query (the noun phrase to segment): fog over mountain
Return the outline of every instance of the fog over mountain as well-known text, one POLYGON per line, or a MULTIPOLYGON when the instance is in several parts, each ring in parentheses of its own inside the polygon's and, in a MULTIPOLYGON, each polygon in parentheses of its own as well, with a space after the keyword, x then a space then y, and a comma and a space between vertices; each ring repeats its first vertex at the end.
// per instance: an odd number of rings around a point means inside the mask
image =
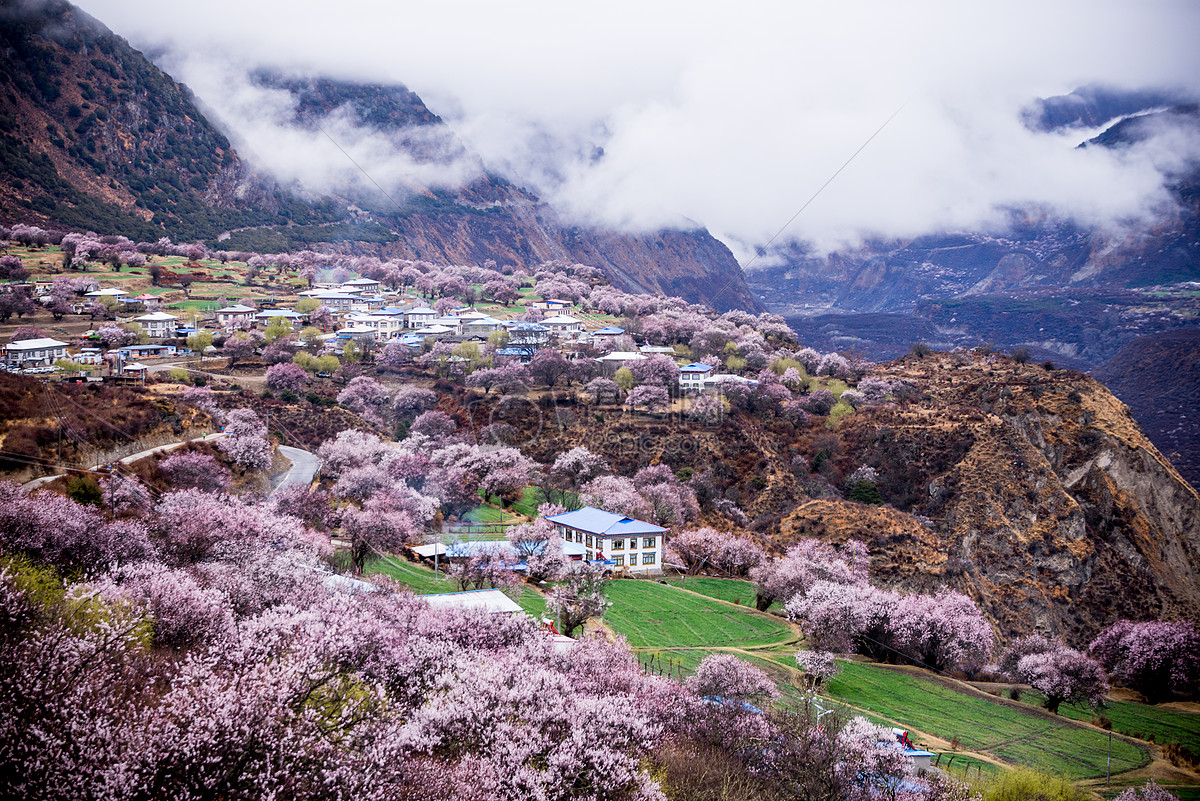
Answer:
POLYGON ((420 95, 489 169, 533 190, 577 220, 637 231, 665 225, 705 224, 746 262, 894 113, 894 117, 783 234, 827 249, 869 237, 907 237, 933 231, 998 226, 1007 207, 1032 205, 1086 225, 1119 226, 1154 215, 1173 204, 1163 180, 1200 157, 1200 144, 1191 138, 1154 139, 1120 152, 1075 146, 1100 132, 1092 127, 1037 131, 1021 115, 1035 98, 1062 95, 1083 84, 1163 89, 1185 98, 1200 95, 1200 56, 1191 40, 1200 23, 1200 6, 1189 2, 1115 3, 865 3, 637 4, 472 3, 396 4, 351 0, 337 4, 185 2, 147 6, 122 0, 89 0, 81 5, 194 89, 202 102, 230 128, 235 146, 276 175, 317 191, 361 175, 348 156, 381 185, 454 185, 471 179, 483 166, 470 157, 423 164, 343 115, 322 131, 296 129, 288 95, 256 85, 248 77, 263 66, 288 72, 405 84, 420 95))

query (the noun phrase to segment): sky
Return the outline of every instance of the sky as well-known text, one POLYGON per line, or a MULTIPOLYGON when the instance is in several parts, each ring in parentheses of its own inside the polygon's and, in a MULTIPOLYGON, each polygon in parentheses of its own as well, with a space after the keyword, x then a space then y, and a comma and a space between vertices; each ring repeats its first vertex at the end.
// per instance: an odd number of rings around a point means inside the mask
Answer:
POLYGON ((1063 94, 1090 82, 1126 88, 1171 87, 1200 96, 1200 50, 1193 41, 1200 24, 1200 2, 870 2, 549 2, 545 0, 406 2, 343 0, 337 3, 211 0, 146 4, 129 0, 83 0, 78 4, 192 88, 252 163, 317 191, 354 177, 347 152, 380 184, 402 186, 456 185, 477 173, 480 161, 466 157, 436 169, 408 158, 376 132, 359 129, 345 115, 329 120, 328 137, 287 127, 289 98, 251 86, 245 75, 258 66, 372 82, 400 82, 417 92, 486 166, 531 189, 577 221, 638 231, 664 226, 706 226, 746 263, 756 244, 797 240, 823 250, 852 245, 865 237, 908 237, 941 230, 983 229, 999 225, 1007 208, 1032 206, 1091 225, 1116 227, 1159 213, 1170 203, 1163 176, 1200 157, 1200 142, 1165 138, 1124 153, 1074 147, 1097 131, 1038 134, 1023 127, 1018 112, 1034 98, 1063 94))

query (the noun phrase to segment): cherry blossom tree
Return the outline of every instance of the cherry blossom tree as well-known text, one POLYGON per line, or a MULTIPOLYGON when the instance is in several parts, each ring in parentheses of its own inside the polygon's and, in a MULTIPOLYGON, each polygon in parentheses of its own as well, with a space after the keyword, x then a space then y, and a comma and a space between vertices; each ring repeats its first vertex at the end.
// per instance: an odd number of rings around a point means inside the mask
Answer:
POLYGON ((622 391, 616 383, 610 379, 602 377, 598 377, 590 380, 583 389, 585 393, 595 399, 595 403, 614 404, 620 402, 622 391))
POLYGON ((675 360, 663 354, 652 354, 645 359, 633 362, 629 368, 637 382, 643 386, 660 388, 665 392, 669 391, 676 383, 678 374, 678 367, 675 360))
POLYGON ((114 512, 122 513, 131 511, 140 513, 151 508, 152 504, 148 490, 136 478, 118 472, 102 477, 98 482, 104 503, 114 512))
POLYGON ((228 413, 224 430, 226 435, 218 441, 217 447, 241 467, 248 470, 262 470, 268 468, 272 459, 271 445, 265 438, 267 433, 265 425, 256 413, 249 409, 241 408, 228 413))
POLYGON ((229 471, 219 464, 215 458, 209 454, 185 449, 176 451, 158 463, 157 467, 175 487, 180 489, 195 488, 208 492, 224 491, 228 489, 230 478, 229 471))
POLYGON ((609 475, 599 477, 590 481, 581 488, 580 495, 581 504, 640 519, 648 519, 652 513, 651 507, 637 490, 630 478, 609 475))
POLYGON ((342 533, 351 543, 351 555, 356 574, 361 574, 371 553, 392 553, 407 544, 419 541, 424 529, 421 521, 413 515, 411 505, 404 503, 403 499, 388 493, 379 493, 365 500, 361 509, 350 507, 345 510, 342 517, 342 533))
POLYGON ((307 372, 298 366, 288 361, 282 363, 274 364, 267 368, 265 375, 266 384, 271 389, 278 392, 289 391, 299 393, 307 382, 307 372))
POLYGON ((544 546, 526 560, 529 579, 536 583, 544 581, 554 581, 560 579, 570 567, 571 561, 564 553, 564 543, 557 533, 552 532, 545 542, 544 546))
POLYGON ((1141 787, 1130 787, 1115 797, 1114 801, 1179 801, 1178 796, 1166 790, 1157 784, 1154 780, 1150 779, 1141 787))
POLYGON ((1028 654, 1022 657, 1017 664, 1016 675, 1044 695, 1044 707, 1052 713, 1056 714, 1061 703, 1084 703, 1094 708, 1102 707, 1109 688, 1104 670, 1100 663, 1073 649, 1059 646, 1047 651, 1028 654))
POLYGON ((429 410, 417 416, 410 428, 410 433, 421 434, 436 439, 444 438, 454 433, 458 427, 454 419, 445 413, 438 410, 429 410))
POLYGON ((465 385, 472 388, 483 388, 486 394, 495 388, 502 394, 512 394, 521 392, 528 388, 529 374, 525 367, 515 362, 509 362, 493 368, 485 368, 474 371, 466 380, 465 385))
POLYGON ((376 435, 352 429, 347 429, 340 432, 333 439, 324 441, 316 452, 322 461, 322 472, 336 479, 344 471, 370 463, 379 464, 389 452, 389 448, 376 435))
POLYGON ((550 471, 551 477, 563 483, 572 490, 577 490, 587 482, 611 471, 609 464, 602 456, 594 454, 585 447, 577 446, 558 455, 555 459, 550 471))
POLYGON ((1172 693, 1187 693, 1200 682, 1200 635, 1191 623, 1155 621, 1139 623, 1121 620, 1105 629, 1090 645, 1090 651, 1118 681, 1141 692, 1153 704, 1169 698, 1172 693))
POLYGON ((806 635, 815 647, 842 653, 857 652, 878 660, 894 659, 896 643, 891 621, 900 599, 897 593, 873 587, 864 582, 851 584, 820 580, 813 583, 805 594, 795 596, 785 604, 789 616, 800 621, 806 635))
POLYGON ((611 604, 606 597, 602 566, 584 562, 570 562, 561 582, 546 594, 546 614, 556 620, 559 632, 568 636, 593 617, 600 617, 611 604))
POLYGON ((991 652, 994 642, 992 628, 973 601, 965 595, 949 590, 943 590, 933 595, 918 594, 903 596, 893 616, 893 625, 899 646, 928 668, 939 671, 957 667, 971 671, 985 663, 991 652))
POLYGON ((376 379, 366 376, 360 376, 350 380, 346 386, 337 396, 338 403, 344 406, 372 424, 386 427, 392 400, 385 387, 376 379))
POLYGON ((804 594, 817 581, 826 581, 841 584, 859 584, 859 578, 843 556, 838 554, 830 545, 814 539, 803 539, 788 549, 784 558, 766 561, 750 571, 750 578, 756 583, 756 606, 761 611, 766 611, 774 601, 779 600, 785 603, 798 594, 804 594))
POLYGON ((392 399, 392 415, 399 420, 412 420, 418 415, 433 408, 437 402, 437 395, 433 390, 412 385, 404 385, 397 390, 392 399))
POLYGON ((649 411, 656 411, 667 407, 670 403, 670 398, 666 389, 660 386, 641 385, 631 389, 624 404, 632 408, 643 406, 649 411))
POLYGON ((150 557, 155 552, 146 530, 140 522, 123 520, 108 523, 95 507, 83 506, 61 495, 45 492, 26 495, 15 482, 0 482, 0 544, 5 552, 21 554, 35 562, 57 566, 65 571, 88 572, 114 564, 124 564, 150 557))
POLYGON ((685 682, 685 686, 698 696, 739 703, 761 704, 777 699, 779 694, 775 684, 765 672, 733 654, 712 654, 704 658, 685 682))
POLYGON ((312 489, 306 485, 292 484, 279 488, 270 495, 270 504, 276 513, 297 518, 317 530, 327 530, 338 516, 332 506, 329 494, 321 489, 312 489))
POLYGON ((690 574, 700 572, 706 568, 717 573, 735 576, 743 576, 766 558, 761 548, 748 538, 706 527, 684 531, 670 539, 667 547, 690 574))
POLYGON ((537 351, 534 355, 527 368, 529 375, 538 380, 545 385, 552 388, 561 379, 566 377, 570 369, 570 363, 556 350, 546 348, 537 351))
POLYGON ((833 654, 825 651, 805 650, 799 650, 795 656, 797 666, 803 671, 810 690, 818 690, 837 674, 839 669, 833 654))

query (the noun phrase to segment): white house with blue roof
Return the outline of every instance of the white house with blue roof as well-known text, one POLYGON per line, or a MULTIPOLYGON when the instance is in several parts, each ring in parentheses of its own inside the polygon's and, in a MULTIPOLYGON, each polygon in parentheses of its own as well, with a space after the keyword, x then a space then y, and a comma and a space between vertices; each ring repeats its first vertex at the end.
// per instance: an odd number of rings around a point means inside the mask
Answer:
POLYGON ((565 543, 578 543, 584 546, 586 559, 590 561, 604 561, 617 570, 635 573, 661 573, 667 528, 592 507, 586 506, 578 510, 546 517, 554 525, 565 543))
POLYGON ((701 392, 704 386, 704 382, 707 377, 713 374, 714 370, 713 366, 697 362, 679 367, 678 379, 680 388, 684 391, 701 392))

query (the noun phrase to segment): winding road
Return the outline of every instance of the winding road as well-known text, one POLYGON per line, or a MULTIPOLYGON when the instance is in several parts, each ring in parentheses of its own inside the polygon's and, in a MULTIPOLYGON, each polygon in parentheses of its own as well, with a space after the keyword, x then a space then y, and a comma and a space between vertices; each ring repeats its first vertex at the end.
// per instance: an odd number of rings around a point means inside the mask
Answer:
POLYGON ((321 463, 320 459, 312 453, 294 447, 279 445, 279 452, 292 462, 292 467, 272 490, 272 494, 287 486, 298 485, 307 486, 311 484, 321 463))

